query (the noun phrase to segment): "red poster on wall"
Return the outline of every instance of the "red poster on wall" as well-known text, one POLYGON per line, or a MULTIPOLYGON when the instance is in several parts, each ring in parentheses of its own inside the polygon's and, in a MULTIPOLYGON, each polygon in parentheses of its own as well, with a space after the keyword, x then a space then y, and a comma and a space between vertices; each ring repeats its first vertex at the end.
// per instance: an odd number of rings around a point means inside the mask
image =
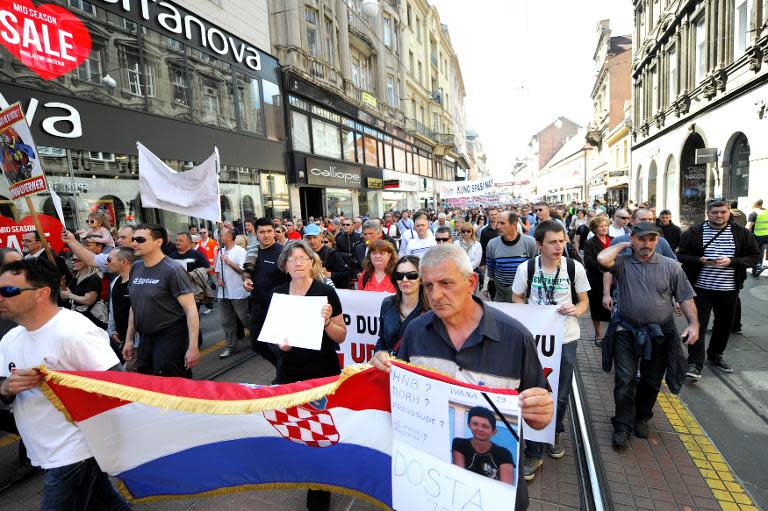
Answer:
POLYGON ((50 80, 66 74, 79 66, 89 56, 91 49, 91 40, 89 32, 79 18, 63 8, 52 4, 46 4, 36 7, 31 1, 19 0, 0 0, 0 43, 7 49, 21 62, 45 80, 50 80))
MULTIPOLYGON (((22 251, 22 237, 24 233, 36 230, 32 216, 28 215, 22 219, 17 223, 11 218, 0 216, 0 248, 7 247, 22 251)), ((56 218, 48 215, 38 214, 38 218, 41 223, 43 230, 52 250, 60 253, 64 245, 64 241, 60 238, 64 228, 61 222, 56 218)))

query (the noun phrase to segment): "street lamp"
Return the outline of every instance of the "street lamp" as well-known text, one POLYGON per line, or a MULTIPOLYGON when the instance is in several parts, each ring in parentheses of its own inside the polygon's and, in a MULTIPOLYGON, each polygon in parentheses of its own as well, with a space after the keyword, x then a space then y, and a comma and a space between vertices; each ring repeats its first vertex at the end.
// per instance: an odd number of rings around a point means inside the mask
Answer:
POLYGON ((361 5, 361 10, 364 15, 368 17, 374 17, 378 15, 380 7, 378 0, 362 0, 361 5))

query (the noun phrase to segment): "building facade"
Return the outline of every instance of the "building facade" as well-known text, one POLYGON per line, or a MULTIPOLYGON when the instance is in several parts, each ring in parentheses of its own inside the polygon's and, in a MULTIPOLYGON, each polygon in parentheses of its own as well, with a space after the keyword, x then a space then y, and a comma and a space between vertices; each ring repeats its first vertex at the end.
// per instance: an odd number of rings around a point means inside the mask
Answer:
POLYGON ((580 201, 587 200, 589 191, 588 176, 594 174, 595 156, 595 149, 585 140, 587 132, 583 129, 577 132, 574 136, 567 139, 564 144, 546 164, 539 170, 536 180, 537 196, 542 197, 548 202, 555 204, 568 204, 572 201, 580 201))
POLYGON ((768 168, 768 6, 761 0, 635 0, 635 44, 632 72, 634 87, 634 116, 630 197, 638 202, 649 201, 656 207, 671 209, 674 219, 687 226, 703 220, 706 198, 719 196, 738 201, 741 208, 749 211, 753 199, 768 197, 768 185, 763 178, 768 168), (696 163, 696 150, 713 147, 718 153, 717 161, 712 163, 696 163))
MULTIPOLYGON (((269 0, 273 50, 282 64, 287 103, 289 189, 293 214, 304 218, 332 214, 360 214, 379 215, 386 209, 414 208, 434 205, 436 197, 435 179, 455 180, 457 174, 455 161, 446 163, 447 156, 441 153, 422 135, 429 130, 409 117, 406 70, 411 34, 421 33, 423 38, 429 33, 427 17, 408 17, 410 3, 397 0, 380 0, 376 16, 365 15, 361 0, 269 0)), ((463 85, 458 78, 454 85, 461 90, 463 99, 463 85)), ((445 90, 449 90, 451 75, 446 75, 445 90)), ((452 119, 440 117, 440 126, 452 119)))
MULTIPOLYGON (((116 226, 143 221, 157 221, 176 232, 199 220, 164 211, 142 208, 139 192, 136 141, 140 141, 176 171, 183 171, 208 157, 218 146, 221 164, 221 202, 223 218, 230 220, 252 216, 288 214, 281 79, 277 60, 245 36, 246 30, 241 26, 238 35, 208 21, 208 2, 185 2, 201 4, 196 12, 173 3, 53 0, 78 20, 78 32, 69 51, 79 57, 66 64, 65 48, 45 48, 52 60, 55 52, 61 60, 51 67, 17 59, 5 46, 0 51, 0 104, 21 103, 31 127, 48 182, 63 200, 66 228, 83 229, 89 212, 104 209, 116 226)), ((264 1, 238 2, 238 11, 218 16, 218 20, 250 18, 261 41, 268 32, 264 1)), ((27 214, 25 201, 11 201, 6 182, 0 183, 0 208, 2 215, 19 219, 27 214)), ((48 192, 31 198, 37 211, 56 216, 48 192)), ((25 13, 14 11, 14 17, 34 16, 32 7, 25 13)), ((35 34, 25 33, 25 40, 31 40, 35 34)))
POLYGON ((588 199, 600 199, 621 204, 628 199, 629 177, 629 129, 631 108, 632 86, 631 73, 632 57, 630 36, 612 36, 609 20, 601 20, 597 26, 598 41, 593 56, 596 73, 596 78, 591 94, 593 105, 593 118, 588 126, 586 140, 593 148, 594 165, 588 177, 588 199))

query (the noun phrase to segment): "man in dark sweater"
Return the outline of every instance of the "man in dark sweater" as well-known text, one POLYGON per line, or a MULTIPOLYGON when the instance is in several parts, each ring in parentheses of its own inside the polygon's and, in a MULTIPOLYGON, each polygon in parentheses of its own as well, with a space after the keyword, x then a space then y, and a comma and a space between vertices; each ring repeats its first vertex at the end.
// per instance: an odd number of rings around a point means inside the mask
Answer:
POLYGON ((665 209, 660 212, 657 224, 661 231, 662 236, 669 244, 673 251, 676 251, 679 244, 682 233, 681 228, 672 222, 670 210, 665 209))
POLYGON ((245 260, 243 275, 244 288, 251 293, 250 298, 250 311, 251 323, 250 327, 251 341, 251 349, 255 352, 260 354, 268 361, 276 366, 276 354, 272 345, 258 341, 258 337, 265 321, 270 297, 274 288, 290 281, 288 275, 280 271, 276 263, 283 246, 276 242, 274 227, 268 218, 262 218, 255 221, 256 235, 260 246, 255 257, 251 256, 245 260))

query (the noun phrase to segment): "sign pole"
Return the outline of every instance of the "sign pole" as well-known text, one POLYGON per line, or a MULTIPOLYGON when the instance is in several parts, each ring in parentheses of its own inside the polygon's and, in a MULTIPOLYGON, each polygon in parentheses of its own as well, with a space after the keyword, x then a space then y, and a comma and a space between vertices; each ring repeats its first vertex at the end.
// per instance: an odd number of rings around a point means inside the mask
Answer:
POLYGON ((27 205, 36 227, 42 245, 46 252, 48 258, 51 263, 56 267, 56 262, 49 244, 46 238, 45 233, 43 229, 31 199, 28 195, 25 197, 27 205))

